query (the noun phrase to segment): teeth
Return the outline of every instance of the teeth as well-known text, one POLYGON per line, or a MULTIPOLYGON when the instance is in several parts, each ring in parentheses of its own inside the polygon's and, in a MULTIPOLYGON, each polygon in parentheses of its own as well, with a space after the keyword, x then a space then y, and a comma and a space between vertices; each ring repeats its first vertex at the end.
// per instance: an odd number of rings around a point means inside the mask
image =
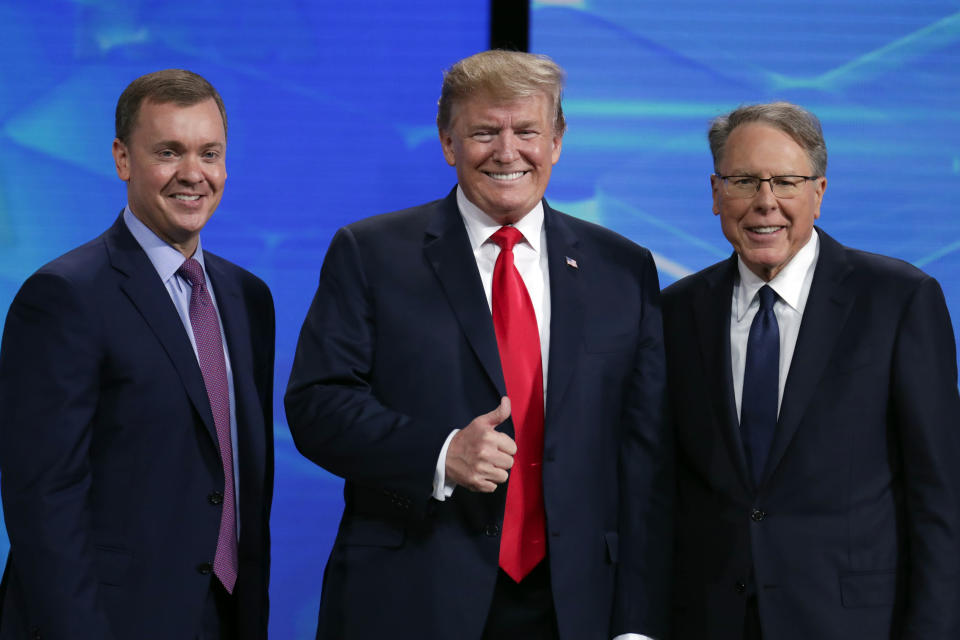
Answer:
POLYGON ((769 234, 777 231, 782 227, 776 226, 769 226, 765 227, 757 227, 751 228, 751 231, 755 233, 765 234, 769 234))
POLYGON ((199 199, 200 195, 189 195, 175 194, 173 197, 176 199, 184 201, 194 201, 199 199))
POLYGON ((513 180, 517 179, 523 176, 525 172, 521 171, 509 173, 487 173, 487 175, 496 180, 506 181, 513 180))

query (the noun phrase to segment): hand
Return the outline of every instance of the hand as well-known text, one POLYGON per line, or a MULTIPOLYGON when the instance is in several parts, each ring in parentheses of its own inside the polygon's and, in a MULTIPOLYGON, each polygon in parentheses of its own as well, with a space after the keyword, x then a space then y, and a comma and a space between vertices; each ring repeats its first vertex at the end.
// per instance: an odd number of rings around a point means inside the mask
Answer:
POLYGON ((513 456, 516 452, 516 444, 509 436, 494 429, 510 416, 510 402, 507 397, 503 397, 498 407, 489 413, 478 416, 453 436, 448 447, 445 465, 446 479, 470 490, 489 493, 493 491, 508 478, 508 470, 513 466, 513 456))

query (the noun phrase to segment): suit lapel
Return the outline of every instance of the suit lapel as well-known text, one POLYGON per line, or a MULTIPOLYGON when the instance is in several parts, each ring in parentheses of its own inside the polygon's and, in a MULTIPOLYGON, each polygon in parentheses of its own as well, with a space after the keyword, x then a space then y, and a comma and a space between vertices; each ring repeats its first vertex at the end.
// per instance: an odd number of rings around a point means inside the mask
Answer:
POLYGON ((489 378, 501 396, 506 394, 492 318, 483 290, 483 286, 467 233, 456 202, 455 188, 439 205, 434 217, 427 226, 424 248, 424 254, 441 284, 467 340, 489 378))
POLYGON ((583 308, 584 304, 580 268, 590 269, 591 265, 580 253, 578 239, 560 215, 544 203, 544 220, 550 292, 550 337, 546 397, 545 426, 547 438, 552 434, 551 425, 557 424, 566 390, 577 364, 582 343, 583 308), (569 257, 579 266, 575 269, 568 262, 569 257))
POLYGON ((844 283, 853 268, 846 262, 844 247, 818 229, 820 241, 820 251, 812 285, 803 316, 783 395, 778 423, 763 476, 764 482, 773 473, 793 438, 829 361, 853 304, 855 293, 844 283))
POLYGON ((227 348, 230 358, 236 414, 237 434, 237 448, 241 473, 241 495, 252 495, 253 485, 247 486, 251 482, 258 482, 264 475, 262 452, 265 448, 262 412, 253 378, 254 367, 251 346, 251 334, 246 307, 237 281, 227 275, 219 258, 204 251, 205 268, 210 278, 224 331, 227 348))
POLYGON ((747 464, 741 437, 733 387, 730 342, 730 317, 734 282, 737 277, 737 259, 735 254, 718 268, 705 275, 706 286, 701 287, 694 299, 692 311, 696 319, 697 331, 707 381, 714 380, 709 392, 712 403, 731 457, 745 487, 752 487, 753 483, 747 464))
POLYGON ((120 281, 120 287, 157 337, 178 372, 189 397, 201 418, 215 445, 217 441, 212 414, 198 362, 182 322, 165 288, 151 262, 127 228, 121 216, 107 232, 105 242, 112 267, 126 277, 120 281))

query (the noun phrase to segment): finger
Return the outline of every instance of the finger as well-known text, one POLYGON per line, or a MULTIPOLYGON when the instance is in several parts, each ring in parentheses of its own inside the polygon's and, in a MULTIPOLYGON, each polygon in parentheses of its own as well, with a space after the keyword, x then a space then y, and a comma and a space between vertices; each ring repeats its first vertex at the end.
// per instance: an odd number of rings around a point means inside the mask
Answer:
POLYGON ((498 485, 492 481, 484 480, 479 482, 474 486, 469 488, 477 492, 488 493, 493 493, 496 489, 498 485))
POLYGON ((488 463, 485 463, 477 467, 477 479, 492 482, 497 484, 501 484, 507 481, 509 475, 506 469, 500 468, 488 463))
POLYGON ((496 445, 499 451, 512 457, 517 453, 517 447, 515 441, 506 434, 497 432, 496 445))
POLYGON ((505 470, 512 468, 514 460, 513 456, 502 451, 498 451, 487 455, 486 462, 492 469, 505 470))
POLYGON ((510 402, 508 397, 502 397, 498 406, 492 411, 484 415, 483 417, 488 427, 493 428, 499 425, 510 417, 510 402))

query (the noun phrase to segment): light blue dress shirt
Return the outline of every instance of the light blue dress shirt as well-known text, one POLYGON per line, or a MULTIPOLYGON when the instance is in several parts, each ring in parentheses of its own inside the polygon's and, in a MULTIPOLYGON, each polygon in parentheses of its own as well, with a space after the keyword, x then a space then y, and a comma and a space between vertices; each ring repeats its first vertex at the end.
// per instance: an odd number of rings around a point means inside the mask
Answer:
MULTIPOLYGON (((185 260, 184 255, 160 238, 137 218, 127 205, 123 213, 124 222, 153 265, 165 287, 183 324, 196 356, 197 349, 189 314, 189 306, 192 288, 189 282, 176 273, 185 260)), ((225 360, 229 395, 231 439, 234 474, 235 507, 238 541, 240 532, 239 491, 239 473, 237 439, 237 428, 233 374, 222 321, 217 303, 215 292, 204 264, 202 247, 198 239, 197 249, 192 257, 201 265, 208 290, 219 321, 225 360)))

